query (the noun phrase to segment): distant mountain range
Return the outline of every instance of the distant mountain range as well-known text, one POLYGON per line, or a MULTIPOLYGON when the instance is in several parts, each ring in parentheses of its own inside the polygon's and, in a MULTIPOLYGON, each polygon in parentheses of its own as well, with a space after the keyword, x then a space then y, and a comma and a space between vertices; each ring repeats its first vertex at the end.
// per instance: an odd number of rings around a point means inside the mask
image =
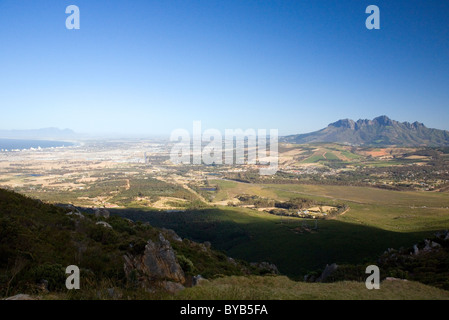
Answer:
POLYGON ((41 128, 43 129, 23 130, 0 130, 0 138, 9 139, 48 139, 52 140, 57 139, 74 139, 77 135, 73 130, 69 129, 47 128, 41 128))
POLYGON ((412 123, 406 122, 399 122, 391 119, 384 115, 371 120, 362 120, 354 121, 349 119, 345 119, 332 123, 325 128, 311 133, 286 136, 280 138, 281 142, 301 144, 309 143, 328 142, 355 145, 378 146, 389 146, 393 145, 402 146, 449 146, 449 131, 436 129, 428 128, 422 123, 416 122, 412 123))

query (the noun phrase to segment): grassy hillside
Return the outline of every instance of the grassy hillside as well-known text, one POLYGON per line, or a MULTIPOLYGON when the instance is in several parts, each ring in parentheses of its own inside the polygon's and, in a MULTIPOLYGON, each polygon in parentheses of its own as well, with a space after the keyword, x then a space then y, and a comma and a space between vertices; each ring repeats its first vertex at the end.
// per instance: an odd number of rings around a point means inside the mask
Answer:
POLYGON ((383 281, 380 286, 380 290, 368 290, 363 282, 313 283, 305 283, 292 281, 286 277, 225 277, 227 278, 217 279, 194 288, 190 288, 182 292, 178 297, 187 300, 265 300, 449 300, 449 292, 439 289, 424 285, 420 283, 408 281, 383 281))

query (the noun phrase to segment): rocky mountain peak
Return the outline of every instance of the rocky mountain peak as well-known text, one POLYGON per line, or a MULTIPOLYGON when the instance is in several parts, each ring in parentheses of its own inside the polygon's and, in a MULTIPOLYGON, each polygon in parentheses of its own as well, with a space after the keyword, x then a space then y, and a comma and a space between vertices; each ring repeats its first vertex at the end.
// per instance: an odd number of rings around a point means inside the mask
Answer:
POLYGON ((429 146, 449 146, 449 131, 427 128, 424 124, 417 121, 412 123, 395 121, 391 119, 386 115, 382 115, 371 120, 365 119, 361 119, 356 122, 350 119, 343 119, 332 123, 327 127, 318 131, 304 134, 293 135, 281 138, 282 142, 301 144, 306 143, 320 143, 324 142, 331 143, 339 143, 355 145, 378 146, 389 146, 393 145, 400 146, 412 146, 416 147, 429 146))
POLYGON ((339 128, 345 128, 354 129, 355 127, 355 123, 353 120, 349 119, 343 119, 328 125, 331 126, 339 128))
POLYGON ((379 125, 383 126, 387 126, 391 125, 396 121, 391 120, 390 118, 384 115, 377 117, 373 119, 373 123, 377 123, 379 125))

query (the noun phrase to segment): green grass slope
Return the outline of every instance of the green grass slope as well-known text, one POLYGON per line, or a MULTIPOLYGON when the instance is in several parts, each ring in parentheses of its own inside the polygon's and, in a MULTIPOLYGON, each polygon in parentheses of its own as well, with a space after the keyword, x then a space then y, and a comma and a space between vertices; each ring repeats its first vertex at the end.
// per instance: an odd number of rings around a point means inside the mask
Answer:
POLYGON ((379 290, 368 290, 363 282, 310 283, 296 282, 282 276, 280 277, 228 277, 214 280, 193 288, 189 288, 179 294, 178 299, 195 300, 308 300, 449 300, 449 292, 419 283, 410 281, 395 280, 391 281, 387 280, 382 282, 379 290))

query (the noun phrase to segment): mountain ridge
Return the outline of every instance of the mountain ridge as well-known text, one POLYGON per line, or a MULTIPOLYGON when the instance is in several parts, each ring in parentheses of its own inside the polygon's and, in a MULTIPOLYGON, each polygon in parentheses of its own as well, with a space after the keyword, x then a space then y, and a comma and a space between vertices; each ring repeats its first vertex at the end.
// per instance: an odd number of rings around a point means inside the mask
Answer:
POLYGON ((328 125, 327 127, 310 133, 285 136, 280 139, 283 142, 300 144, 325 142, 330 143, 338 143, 354 145, 377 146, 392 146, 390 145, 417 147, 430 146, 449 146, 449 131, 430 128, 426 127, 423 123, 416 121, 412 123, 408 122, 401 122, 390 119, 387 115, 382 115, 371 120, 367 119, 360 119, 356 121, 349 119, 341 119, 328 125))

